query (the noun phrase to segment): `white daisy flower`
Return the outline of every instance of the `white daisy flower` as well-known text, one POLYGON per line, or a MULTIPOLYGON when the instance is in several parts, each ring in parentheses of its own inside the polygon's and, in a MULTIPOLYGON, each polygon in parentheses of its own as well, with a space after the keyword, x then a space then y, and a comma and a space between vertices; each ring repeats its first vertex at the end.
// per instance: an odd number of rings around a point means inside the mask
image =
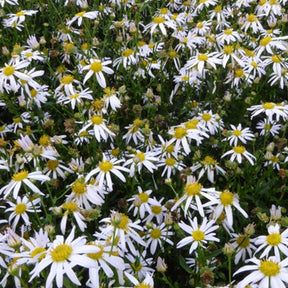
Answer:
POLYGON ((266 236, 263 235, 256 238, 255 244, 259 246, 255 252, 256 253, 264 249, 262 253, 259 258, 268 257, 272 249, 274 252, 273 256, 274 255, 279 259, 281 259, 280 253, 282 253, 286 256, 288 256, 288 229, 285 229, 281 234, 280 231, 280 226, 278 223, 274 225, 269 225, 268 230, 268 235, 266 236))
POLYGON ((31 277, 29 281, 30 282, 36 277, 41 277, 40 272, 47 268, 50 264, 51 265, 48 277, 46 278, 45 288, 52 288, 54 277, 56 280, 56 287, 63 287, 63 278, 64 274, 76 285, 80 286, 81 284, 72 268, 77 265, 88 268, 95 265, 94 261, 87 256, 87 253, 97 253, 101 250, 97 247, 92 245, 86 245, 86 241, 85 236, 77 237, 79 238, 74 239, 75 227, 73 227, 69 235, 66 239, 66 241, 62 235, 57 235, 55 239, 47 251, 44 258, 40 262, 36 264, 34 269, 30 273, 31 277))
POLYGON ((231 130, 232 135, 222 140, 225 141, 225 140, 230 142, 228 143, 232 146, 237 146, 238 142, 239 141, 240 141, 245 144, 247 144, 247 141, 249 141, 253 140, 255 136, 249 128, 246 128, 242 129, 242 126, 240 122, 237 127, 231 124, 232 132, 231 130))
POLYGON ((190 225, 185 224, 182 220, 179 224, 180 228, 190 235, 184 238, 179 242, 177 244, 177 248, 181 248, 182 247, 192 243, 191 247, 190 247, 189 251, 190 255, 192 252, 198 248, 198 246, 205 248, 206 244, 211 241, 213 242, 217 242, 221 241, 219 239, 215 237, 215 232, 213 231, 217 230, 219 226, 215 225, 215 221, 214 220, 210 220, 210 222, 205 216, 201 225, 199 227, 197 217, 194 217, 193 221, 189 218, 190 225))
POLYGON ((288 267, 287 269, 288 262, 288 258, 282 261, 276 257, 270 257, 267 259, 262 259, 260 260, 254 257, 250 259, 249 258, 248 262, 252 262, 254 264, 243 266, 234 273, 234 275, 244 272, 249 271, 250 273, 241 281, 235 286, 238 288, 244 288, 248 285, 258 284, 258 288, 269 288, 271 287, 284 288, 287 286, 283 283, 288 283, 288 267))
POLYGON ((254 165, 254 160, 256 160, 256 157, 252 155, 252 154, 248 152, 244 146, 234 146, 233 148, 222 155, 221 158, 225 157, 226 156, 231 154, 230 161, 232 161, 232 162, 236 159, 238 163, 240 163, 241 165, 243 157, 247 159, 252 166, 254 165))
POLYGON ((110 68, 106 66, 110 64, 113 62, 109 59, 104 59, 104 61, 103 61, 99 59, 90 59, 90 64, 83 67, 82 70, 84 71, 88 70, 87 75, 86 73, 85 77, 83 81, 83 84, 85 84, 87 80, 93 76, 94 73, 99 84, 102 88, 106 88, 106 81, 103 72, 107 73, 108 74, 112 74, 115 72, 110 68))

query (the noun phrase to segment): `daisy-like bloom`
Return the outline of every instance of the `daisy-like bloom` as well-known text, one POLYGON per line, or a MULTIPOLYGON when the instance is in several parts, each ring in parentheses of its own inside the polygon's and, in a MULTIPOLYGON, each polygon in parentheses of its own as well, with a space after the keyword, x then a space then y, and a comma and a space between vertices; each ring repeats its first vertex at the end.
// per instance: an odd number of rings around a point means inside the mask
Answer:
POLYGON ((216 64, 222 65, 222 60, 217 58, 216 55, 219 53, 215 52, 212 52, 207 54, 200 53, 190 58, 185 65, 185 69, 189 70, 195 66, 197 66, 198 71, 202 74, 203 70, 205 65, 211 65, 215 70, 217 69, 216 64))
POLYGON ((279 123, 278 125, 276 121, 270 121, 267 119, 257 122, 256 129, 260 130, 260 136, 263 136, 267 134, 271 133, 272 136, 278 135, 281 128, 281 126, 279 123))
POLYGON ((248 152, 244 146, 235 146, 230 150, 224 153, 221 157, 222 158, 226 156, 231 154, 230 161, 232 161, 232 162, 236 159, 238 163, 242 163, 243 157, 247 159, 252 166, 254 165, 254 160, 256 160, 256 157, 252 155, 252 154, 248 152))
POLYGON ((99 162, 98 167, 90 171, 85 178, 86 183, 93 175, 97 174, 96 181, 100 184, 97 184, 101 187, 103 187, 105 182, 105 184, 111 191, 113 188, 113 183, 111 177, 111 173, 118 177, 121 181, 125 183, 126 181, 126 177, 125 179, 124 175, 119 171, 128 172, 130 171, 125 167, 118 165, 124 161, 123 159, 112 158, 108 159, 103 153, 103 160, 99 162))
POLYGON ((216 200, 213 194, 216 190, 213 188, 204 188, 201 184, 196 181, 195 177, 191 176, 187 176, 187 182, 184 189, 184 195, 181 197, 179 199, 174 205, 171 210, 175 210, 182 202, 186 201, 184 209, 184 214, 186 215, 191 205, 196 203, 199 212, 202 217, 204 217, 204 211, 203 207, 205 207, 207 203, 203 205, 201 200, 202 196, 211 201, 215 201, 216 200), (195 202, 192 203, 193 199, 195 202))
POLYGON ((213 210, 213 218, 216 220, 220 217, 224 210, 226 215, 228 224, 231 228, 233 225, 233 219, 232 206, 233 206, 247 219, 248 215, 241 207, 239 203, 239 199, 237 194, 234 194, 227 189, 221 192, 215 191, 214 194, 216 196, 214 202, 212 199, 211 204, 212 205, 216 204, 217 205, 213 210))
POLYGON ((106 241, 98 240, 93 241, 88 243, 88 244, 99 248, 99 252, 95 253, 88 253, 87 256, 94 261, 94 266, 89 268, 89 279, 86 284, 89 287, 98 288, 102 287, 99 283, 99 271, 103 270, 106 276, 109 278, 115 277, 112 268, 114 268, 122 272, 125 268, 125 264, 122 258, 118 256, 119 252, 115 246, 111 247, 106 241))
POLYGON ((213 157, 209 156, 205 156, 205 158, 201 161, 189 168, 194 172, 201 168, 198 177, 199 180, 205 173, 207 173, 207 177, 210 182, 213 183, 214 181, 215 171, 217 175, 218 174, 221 174, 225 176, 226 173, 224 169, 221 168, 218 164, 218 163, 213 157))
POLYGON ((40 272, 47 268, 50 264, 51 265, 49 274, 46 280, 45 288, 52 288, 54 278, 56 279, 56 283, 57 287, 63 287, 63 278, 64 274, 76 285, 80 286, 81 284, 72 268, 77 265, 87 268, 92 267, 95 265, 94 261, 87 256, 87 253, 97 253, 101 250, 97 247, 92 245, 86 245, 86 241, 85 236, 77 237, 79 238, 74 239, 75 231, 75 227, 73 227, 69 235, 65 240, 63 235, 57 235, 55 239, 47 251, 44 257, 40 262, 36 264, 34 269, 30 273, 31 277, 29 281, 30 282, 36 277, 40 277, 40 272))
POLYGON ((99 84, 102 88, 106 88, 106 81, 103 72, 104 72, 107 74, 112 74, 115 72, 110 68, 106 66, 110 64, 113 62, 109 59, 104 58, 104 61, 98 59, 93 58, 89 60, 90 64, 87 65, 82 68, 83 71, 89 70, 85 76, 84 81, 83 79, 83 84, 85 84, 87 80, 93 76, 94 73, 99 84))
POLYGON ((137 255, 133 255, 129 253, 126 254, 125 257, 129 262, 130 263, 125 263, 125 271, 132 274, 138 276, 139 280, 143 280, 145 277, 147 273, 149 273, 153 274, 155 270, 151 267, 153 263, 153 258, 146 258, 147 250, 142 251, 144 252, 138 252, 137 255))
POLYGON ((209 111, 204 111, 198 115, 197 119, 199 120, 199 125, 209 130, 210 134, 213 135, 217 133, 220 129, 223 129, 223 122, 217 114, 213 114, 211 110, 209 111))
POLYGON ((181 171, 186 165, 182 163, 182 161, 175 159, 172 155, 172 157, 161 158, 157 165, 159 167, 165 166, 161 176, 162 178, 166 173, 166 178, 170 178, 171 176, 171 174, 175 174, 176 170, 181 171))
POLYGON ((162 203, 164 199, 165 198, 161 198, 158 202, 158 200, 154 198, 152 199, 156 202, 151 205, 151 212, 144 220, 145 223, 152 222, 155 217, 158 224, 159 224, 163 223, 164 217, 165 214, 164 214, 167 210, 167 209, 162 203))
POLYGON ((4 89, 9 93, 11 89, 12 91, 17 92, 20 87, 19 84, 17 84, 16 80, 20 79, 21 80, 28 81, 31 79, 29 75, 26 75, 26 74, 19 71, 20 70, 27 67, 31 63, 28 61, 22 60, 21 62, 18 58, 18 60, 14 61, 11 60, 10 62, 0 69, 0 90, 1 92, 5 91, 2 89, 4 89))
POLYGON ((255 50, 257 54, 256 54, 258 57, 263 54, 262 53, 266 51, 270 54, 274 54, 275 49, 281 50, 285 52, 287 43, 283 40, 287 40, 287 36, 280 37, 276 37, 266 36, 259 41, 259 45, 258 46, 255 50))
POLYGON ((81 106, 83 103, 83 99, 92 100, 93 100, 93 96, 91 95, 92 91, 87 88, 85 89, 80 91, 76 90, 73 91, 73 93, 68 92, 70 93, 67 95, 63 94, 61 98, 60 96, 57 101, 57 103, 71 104, 72 109, 75 110, 76 105, 79 106, 77 105, 81 106))
POLYGON ((244 262, 247 258, 247 253, 250 258, 252 257, 253 250, 254 251, 256 250, 255 243, 255 239, 250 238, 250 235, 246 234, 237 234, 233 233, 230 235, 234 238, 231 239, 231 244, 235 249, 235 258, 234 260, 235 264, 238 264, 240 260, 244 262))
POLYGON ((171 245, 173 245, 173 243, 168 237, 174 234, 173 233, 172 231, 169 231, 169 227, 167 228, 165 223, 161 223, 159 226, 155 224, 147 231, 149 231, 147 234, 148 239, 146 243, 146 247, 149 247, 150 245, 150 251, 152 255, 154 255, 158 246, 163 252, 164 250, 163 246, 164 242, 165 242, 171 245))
POLYGON ((145 214, 146 212, 150 214, 151 212, 151 205, 159 204, 156 201, 149 197, 152 192, 152 190, 149 190, 143 191, 141 187, 139 185, 138 188, 138 194, 133 195, 132 198, 130 198, 126 201, 131 202, 132 202, 132 204, 129 208, 128 211, 132 210, 134 208, 133 216, 135 217, 139 212, 140 219, 141 218, 142 220, 145 216, 145 214))
POLYGON ((91 203, 95 205, 100 206, 104 203, 104 199, 102 198, 103 194, 98 185, 95 185, 91 183, 87 183, 83 177, 80 177, 74 181, 71 186, 71 194, 67 195, 67 200, 70 201, 75 201, 75 202, 80 208, 91 209, 92 209, 91 203))
POLYGON ((99 14, 99 11, 92 11, 86 12, 85 10, 74 15, 74 17, 65 24, 69 26, 70 26, 75 22, 77 21, 77 25, 80 26, 81 26, 83 19, 83 18, 87 18, 91 20, 93 20, 97 18, 99 14))
POLYGON ((65 166, 62 163, 64 162, 61 160, 48 160, 46 167, 43 172, 46 176, 50 177, 50 174, 54 180, 58 178, 58 175, 63 179, 67 178, 65 174, 66 173, 73 173, 73 171, 69 168, 65 166), (63 172, 65 171, 65 173, 63 172))
POLYGON ((9 216, 8 220, 10 225, 11 223, 12 225, 13 230, 15 230, 20 219, 21 217, 26 225, 29 226, 31 223, 28 216, 27 212, 31 213, 35 212, 33 213, 41 212, 41 210, 37 209, 40 207, 36 204, 39 204, 41 198, 37 198, 31 201, 25 196, 21 199, 21 197, 17 196, 16 203, 16 204, 10 201, 7 201, 7 204, 10 205, 10 208, 6 208, 4 212, 12 212, 9 216))
POLYGON ((268 153, 266 153, 264 157, 265 157, 266 161, 264 162, 264 166, 266 167, 271 165, 273 168, 274 169, 278 170, 279 172, 280 168, 280 158, 279 158, 281 154, 279 153, 275 154, 277 155, 270 154, 270 152, 268 153))
POLYGON ((15 14, 11 13, 12 14, 8 14, 9 20, 8 18, 8 23, 12 25, 15 23, 16 24, 20 24, 25 21, 26 16, 31 16, 39 12, 36 10, 21 10, 15 14))
POLYGON ((132 138, 136 145, 138 145, 138 141, 143 142, 144 142, 144 136, 141 132, 140 128, 144 126, 143 120, 137 118, 132 122, 134 123, 129 125, 124 128, 129 130, 128 131, 123 137, 123 139, 126 139, 126 144, 128 144, 132 138))
POLYGON ((255 243, 258 247, 255 253, 257 253, 265 248, 265 249, 262 253, 259 258, 261 259, 264 257, 268 257, 270 253, 271 250, 274 250, 274 255, 278 258, 276 259, 281 259, 280 253, 282 253, 286 256, 288 256, 288 229, 285 229, 281 234, 280 231, 280 226, 277 222, 275 225, 269 225, 268 230, 268 235, 266 236, 262 235, 257 237, 255 243))
POLYGON ((262 25, 258 18, 255 14, 251 13, 246 15, 246 20, 241 28, 243 30, 244 30, 246 33, 249 28, 252 28, 253 32, 253 33, 257 34, 257 33, 262 31, 264 30, 262 25))
POLYGON ((17 258, 16 263, 17 265, 28 264, 34 264, 38 263, 43 259, 50 244, 50 240, 47 231, 43 232, 42 227, 37 233, 35 230, 35 234, 34 237, 29 237, 28 241, 27 239, 21 238, 22 242, 22 248, 19 253, 13 255, 17 258))
POLYGON ((40 195, 44 195, 35 185, 33 180, 44 181, 42 182, 50 180, 50 177, 43 175, 41 171, 28 172, 27 170, 21 170, 20 172, 13 174, 12 179, 9 183, 0 189, 0 194, 4 193, 4 198, 6 198, 10 193, 14 199, 17 199, 18 194, 22 185, 24 184, 34 192, 40 195))
POLYGON ((256 116, 262 113, 265 113, 266 116, 270 122, 273 122, 274 120, 274 115, 276 119, 277 122, 281 118, 285 121, 288 116, 288 112, 287 107, 285 110, 283 106, 272 102, 265 102, 265 103, 257 105, 254 105, 246 110, 251 111, 252 111, 251 118, 252 119, 256 116))
POLYGON ((166 27, 169 28, 173 29, 175 32, 176 28, 176 25, 174 21, 162 15, 156 15, 152 20, 152 22, 146 25, 144 29, 144 33, 145 32, 148 30, 150 30, 151 36, 157 28, 159 28, 162 34, 166 37, 167 33, 166 27))
POLYGON ((247 265, 242 267, 235 272, 234 275, 244 272, 249 271, 250 273, 241 281, 237 284, 236 288, 244 288, 248 285, 258 284, 257 287, 262 288, 277 287, 281 288, 285 288, 287 286, 283 283, 288 283, 288 267, 287 269, 288 262, 288 258, 282 261, 281 261, 276 257, 270 257, 266 259, 262 259, 260 260, 254 257, 250 259, 249 258, 248 262, 252 262, 254 264, 247 265))
POLYGON ((139 60, 138 54, 139 53, 129 48, 123 50, 120 57, 116 58, 113 62, 113 67, 115 67, 118 69, 121 64, 122 64, 125 69, 129 66, 137 64, 139 60))
POLYGON ((249 141, 253 140, 255 136, 249 128, 246 128, 242 129, 242 126, 240 122, 237 127, 231 124, 232 131, 231 131, 231 135, 229 135, 230 134, 228 131, 228 134, 229 136, 226 138, 222 140, 225 141, 229 141, 229 144, 232 146, 237 146, 238 142, 239 141, 240 141, 245 144, 249 141))
POLYGON ((181 147, 183 148, 184 152, 188 155, 191 151, 191 150, 189 146, 189 142, 194 139, 197 143, 198 146, 202 141, 203 139, 202 135, 204 134, 199 130, 197 129, 187 129, 184 125, 180 125, 176 127, 171 127, 168 132, 172 136, 171 140, 168 141, 167 146, 169 146, 175 142, 175 153, 179 152, 181 147))
POLYGON ((122 252, 127 252, 127 245, 133 255, 137 255, 137 251, 135 247, 133 242, 134 242, 143 246, 146 246, 146 244, 141 237, 138 232, 143 231, 143 227, 140 224, 140 220, 136 220, 134 223, 127 215, 118 212, 112 211, 111 217, 105 218, 100 221, 106 224, 103 228, 100 226, 101 232, 98 236, 102 236, 108 240, 108 237, 112 243, 111 244, 113 247, 117 243, 122 252))
POLYGON ((121 107, 121 103, 118 97, 117 96, 119 93, 115 90, 117 89, 113 88, 108 87, 104 89, 104 93, 106 93, 103 95, 104 101, 104 105, 106 110, 108 110, 109 105, 113 111, 115 111, 119 108, 121 107))
POLYGON ((101 138, 102 139, 105 141, 107 141, 108 137, 113 137, 116 135, 108 129, 105 123, 108 120, 104 119, 101 115, 92 115, 85 125, 84 126, 79 132, 79 134, 85 131, 91 126, 93 126, 93 130, 91 130, 92 134, 94 130, 95 139, 96 138, 98 142, 101 142, 101 138))
POLYGON ((217 33, 216 40, 217 42, 221 44, 219 45, 224 45, 225 43, 229 45, 231 42, 235 42, 237 41, 241 42, 241 40, 242 40, 240 35, 237 31, 233 31, 233 29, 229 27, 222 32, 218 34, 217 33))
POLYGON ((65 210, 65 211, 62 217, 60 224, 62 234, 65 234, 67 223, 68 217, 71 213, 75 219, 78 226, 82 232, 85 231, 85 230, 87 226, 85 222, 84 221, 86 220, 84 216, 81 213, 81 209, 77 204, 75 201, 69 201, 67 198, 65 202, 61 206, 61 208, 65 210))
MULTIPOLYGON (((126 272, 124 272, 124 273, 129 280, 133 283, 133 288, 154 288, 154 281, 152 277, 152 274, 148 273, 146 275, 143 281, 139 282, 135 277, 130 274, 126 272)), ((120 287, 123 288, 125 287, 120 287)))
POLYGON ((154 152, 143 152, 139 150, 135 151, 137 152, 127 155, 132 159, 128 159, 124 164, 124 166, 129 166, 130 164, 130 177, 134 177, 136 170, 140 175, 141 169, 142 171, 143 165, 149 172, 153 173, 156 168, 157 170, 157 166, 154 165, 153 162, 157 162, 159 158, 155 157, 155 156, 154 152))
POLYGON ((189 250, 189 254, 190 254, 199 247, 205 248, 206 244, 210 241, 215 242, 219 242, 220 240, 214 236, 217 234, 214 231, 218 229, 219 225, 215 225, 215 221, 214 220, 210 220, 210 222, 205 216, 201 225, 199 226, 198 222, 197 217, 194 217, 193 221, 189 218, 190 225, 185 224, 182 220, 179 224, 180 228, 190 235, 186 237, 179 242, 177 244, 177 248, 180 248, 187 245, 191 244, 191 246, 189 250))

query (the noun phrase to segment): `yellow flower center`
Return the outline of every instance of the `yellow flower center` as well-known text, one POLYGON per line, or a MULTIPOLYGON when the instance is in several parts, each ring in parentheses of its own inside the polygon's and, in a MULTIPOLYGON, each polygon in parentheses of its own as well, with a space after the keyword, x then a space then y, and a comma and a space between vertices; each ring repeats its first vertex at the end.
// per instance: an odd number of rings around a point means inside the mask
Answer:
POLYGON ((68 210, 70 212, 75 212, 79 209, 78 205, 74 202, 70 202, 72 201, 65 203, 62 205, 62 208, 68 210))
POLYGON ((66 244, 60 244, 51 251, 51 257, 54 263, 55 262, 62 262, 68 260, 72 253, 72 247, 66 244))
POLYGON ((199 61, 207 61, 209 57, 208 55, 204 54, 202 54, 202 53, 197 56, 197 57, 199 61))
POLYGON ((239 137, 242 133, 242 131, 241 130, 237 130, 237 129, 233 131, 233 135, 237 137, 239 137))
POLYGON ((259 44, 261 45, 259 46, 265 46, 269 44, 271 42, 272 38, 273 37, 268 36, 266 37, 264 37, 264 38, 260 40, 259 44))
POLYGON ((68 75, 64 76, 61 80, 61 84, 65 85, 69 85, 70 84, 74 81, 74 77, 71 75, 68 75))
POLYGON ((199 29, 203 28, 204 24, 203 22, 200 22, 195 26, 199 29))
POLYGON ((123 57, 129 57, 130 56, 135 52, 131 49, 127 49, 123 51, 122 54, 123 57))
POLYGON ((101 259, 104 252, 104 247, 101 245, 97 245, 93 244, 93 245, 98 247, 99 249, 100 247, 100 251, 96 253, 88 253, 87 256, 92 259, 94 260, 98 260, 101 259))
POLYGON ((279 159, 278 157, 274 155, 274 157, 273 155, 270 159, 271 162, 276 163, 280 160, 279 159))
POLYGON ((202 231, 198 229, 192 232, 192 236, 195 242, 196 241, 202 241, 205 239, 205 235, 203 231, 202 233, 202 231))
POLYGON ((79 93, 75 93, 77 94, 70 95, 70 99, 77 99, 79 97, 79 93))
POLYGON ((265 124, 264 126, 264 130, 269 131, 270 131, 271 127, 271 125, 269 124, 265 124))
POLYGON ((42 252, 45 252, 46 250, 46 249, 42 247, 38 247, 36 248, 31 252, 30 253, 31 258, 33 258, 37 256, 38 254, 42 253, 44 254, 42 254, 39 258, 39 260, 42 260, 44 257, 46 253, 44 253, 42 252))
POLYGON ((202 119, 205 121, 209 121, 212 117, 209 113, 205 113, 202 115, 202 119))
POLYGON ((274 262, 270 260, 261 260, 260 264, 259 269, 265 276, 270 277, 278 275, 280 272, 280 268, 279 264, 274 262))
POLYGON ((5 66, 7 67, 3 68, 3 74, 8 77, 9 76, 13 75, 13 74, 15 70, 16 69, 12 66, 5 66))
POLYGON ((21 122, 21 118, 19 117, 15 117, 17 118, 13 118, 13 122, 17 124, 21 122))
POLYGON ((258 65, 254 60, 253 62, 252 60, 251 65, 253 68, 257 68, 258 66, 258 65))
POLYGON ((149 195, 147 195, 144 191, 142 194, 141 192, 138 196, 140 199, 142 203, 146 203, 148 200, 149 199, 149 195))
POLYGON ((225 206, 228 206, 233 204, 234 197, 232 192, 228 191, 224 191, 223 192, 222 191, 220 195, 220 199, 221 203, 225 206))
POLYGON ((274 108, 275 106, 275 104, 271 102, 266 102, 262 104, 263 109, 268 110, 270 110, 274 108))
POLYGON ((151 288, 151 286, 143 283, 139 284, 133 287, 136 288, 151 288))
POLYGON ((278 233, 272 233, 268 235, 266 239, 267 243, 272 246, 277 246, 280 242, 281 244, 281 235, 278 233))
POLYGON ((281 63, 282 61, 282 57, 278 55, 273 55, 271 58, 274 63, 281 63))
POLYGON ((102 66, 101 62, 93 62, 90 67, 90 68, 93 72, 97 73, 101 71, 102 71, 103 66, 102 66))
POLYGON ((95 125, 99 125, 103 123, 103 118, 101 116, 97 115, 93 115, 90 119, 93 124, 95 125))
POLYGON ((25 57, 32 57, 34 54, 31 52, 27 52, 25 55, 25 57))
POLYGON ((78 134, 79 137, 84 137, 88 135, 88 132, 86 131, 84 131, 78 134))
POLYGON ((185 127, 187 130, 190 129, 198 129, 197 126, 199 122, 199 120, 197 119, 192 119, 185 123, 185 127))
POLYGON ((47 166, 49 170, 54 171, 59 165, 59 161, 57 160, 50 160, 47 162, 47 166))
POLYGON ((21 11, 17 13, 16 14, 17 17, 24 16, 25 14, 25 12, 23 11, 21 11))
POLYGON ((166 165, 169 166, 174 166, 176 162, 177 161, 173 158, 167 158, 165 161, 166 165))
POLYGON ((236 69, 235 72, 235 77, 238 78, 242 77, 244 75, 244 71, 241 69, 236 69))
POLYGON ((25 213, 27 207, 25 203, 20 203, 16 205, 14 209, 15 214, 19 215, 25 213))
POLYGON ((244 249, 249 246, 250 242, 250 239, 245 235, 241 235, 237 237, 236 242, 239 246, 240 247, 244 249))
POLYGON ((238 154, 243 154, 246 150, 247 149, 243 146, 237 146, 233 147, 234 152, 238 154))
POLYGON ((143 265, 142 267, 141 263, 140 263, 135 262, 131 264, 131 266, 134 272, 138 272, 142 269, 143 265))
POLYGON ((210 156, 206 156, 202 162, 200 162, 204 165, 216 165, 217 163, 217 161, 213 158, 210 156))
POLYGON ((13 181, 18 182, 22 181, 28 177, 28 171, 24 170, 22 171, 21 171, 13 175, 12 178, 13 181))
POLYGON ((256 16, 253 14, 249 14, 247 18, 247 21, 250 22, 256 22, 258 20, 256 16))
POLYGON ((119 155, 120 151, 118 148, 115 148, 111 150, 111 152, 112 156, 117 157, 119 155))
POLYGON ((31 91, 30 89, 30 94, 32 98, 35 98, 37 96, 38 92, 34 89, 32 89, 31 91))
POLYGON ((151 238, 155 239, 159 239, 160 238, 162 234, 160 229, 156 228, 155 228, 151 230, 150 234, 151 238))
POLYGON ((119 214, 121 215, 121 219, 120 222, 118 226, 119 228, 124 230, 126 231, 128 230, 129 218, 129 217, 123 214, 119 214))
POLYGON ((160 214, 162 211, 162 207, 160 206, 152 206, 151 209, 152 213, 156 215, 160 214))
POLYGON ((177 127, 174 132, 174 137, 177 139, 181 139, 185 136, 187 135, 186 129, 182 127, 177 127))
POLYGON ((40 145, 45 147, 49 145, 50 143, 50 137, 47 135, 42 135, 39 140, 39 143, 40 145))
POLYGON ((200 194, 201 190, 203 187, 200 183, 196 182, 192 183, 190 183, 185 186, 185 193, 188 197, 198 195, 200 194))
POLYGON ((86 193, 87 189, 86 183, 84 183, 76 182, 72 187, 72 191, 78 196, 82 195, 82 194, 86 193))
POLYGON ((134 157, 134 162, 138 163, 139 162, 143 162, 145 159, 145 153, 141 152, 137 153, 136 154, 134 157))
POLYGON ((179 57, 179 56, 175 50, 172 50, 168 52, 168 54, 171 58, 175 58, 179 57))
POLYGON ((104 160, 106 161, 101 161, 99 164, 99 168, 102 172, 107 173, 111 170, 113 169, 113 164, 108 160, 104 160))
POLYGON ((161 16, 157 16, 153 18, 153 23, 158 24, 164 23, 165 22, 165 18, 161 16))
POLYGON ((233 46, 229 45, 225 46, 224 47, 224 53, 228 55, 232 54, 233 52, 233 46))
POLYGON ((233 31, 230 29, 226 29, 225 31, 224 29, 224 34, 227 35, 231 35, 233 31))
POLYGON ((77 17, 83 17, 86 12, 87 11, 84 11, 80 12, 74 15, 77 17))
POLYGON ((214 10, 215 13, 220 13, 222 11, 222 7, 219 5, 215 7, 214 10))
POLYGON ((174 145, 172 144, 168 146, 167 146, 165 150, 167 153, 173 153, 174 149, 174 145))

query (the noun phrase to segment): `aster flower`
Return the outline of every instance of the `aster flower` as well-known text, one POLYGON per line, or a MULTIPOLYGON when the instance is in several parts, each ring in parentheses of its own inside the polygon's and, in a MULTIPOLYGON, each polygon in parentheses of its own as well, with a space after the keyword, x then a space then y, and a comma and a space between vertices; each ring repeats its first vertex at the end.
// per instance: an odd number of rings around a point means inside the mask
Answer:
POLYGON ((277 259, 281 259, 280 253, 282 253, 286 256, 288 256, 288 229, 285 229, 281 234, 280 231, 280 225, 276 223, 275 225, 269 225, 268 230, 268 235, 266 236, 262 235, 257 237, 255 243, 258 247, 255 253, 257 253, 260 251, 264 249, 262 253, 259 258, 261 259, 264 257, 268 257, 272 249, 274 252, 273 256, 277 256, 277 259))
POLYGON ((150 33, 153 34, 156 29, 159 28, 162 34, 166 37, 167 33, 166 27, 171 29, 176 30, 176 26, 173 20, 165 18, 163 15, 156 15, 152 20, 152 22, 146 25, 144 29, 144 33, 145 32, 150 29, 150 33))
POLYGON ((266 258, 260 260, 254 257, 248 260, 248 262, 252 262, 254 264, 247 265, 242 267, 235 272, 234 275, 244 272, 249 271, 250 273, 241 281, 237 284, 236 288, 244 288, 248 285, 258 284, 258 288, 264 288, 275 287, 284 288, 287 286, 283 283, 288 283, 288 270, 287 266, 288 262, 288 258, 282 261, 281 261, 276 257, 272 257, 266 258))
MULTIPOLYGON (((126 272, 124 272, 124 273, 129 280, 133 283, 133 287, 136 288, 143 288, 141 287, 149 288, 153 288, 154 286, 154 281, 152 277, 152 274, 148 273, 146 275, 143 281, 139 282, 135 277, 130 274, 126 272)), ((121 288, 125 288, 123 287, 118 287, 121 288)))
POLYGON ((236 159, 238 163, 240 163, 241 165, 243 157, 247 159, 252 166, 254 165, 254 160, 256 160, 256 157, 252 155, 252 154, 248 152, 244 146, 234 146, 232 149, 224 153, 221 157, 222 158, 226 156, 231 154, 230 161, 234 161, 236 159))
POLYGON ((5 212, 11 212, 8 219, 10 225, 11 223, 12 225, 13 230, 15 230, 20 219, 21 217, 27 226, 31 225, 27 212, 32 213, 36 213, 41 212, 38 205, 40 201, 40 198, 37 198, 31 201, 25 196, 21 199, 21 197, 17 196, 16 203, 16 204, 10 201, 7 201, 7 204, 11 206, 10 207, 5 209, 5 212))
POLYGON ((40 262, 36 264, 34 269, 30 273, 31 277, 29 281, 30 282, 36 277, 40 277, 39 274, 50 265, 51 265, 48 277, 46 278, 45 288, 52 288, 54 277, 56 280, 56 287, 63 287, 63 278, 64 274, 75 284, 79 286, 81 284, 72 268, 77 265, 88 268, 95 265, 94 261, 87 256, 87 253, 97 253, 101 250, 97 247, 92 245, 86 245, 86 241, 85 236, 77 237, 79 238, 74 239, 75 231, 75 227, 73 227, 69 235, 65 240, 63 235, 57 235, 56 238, 50 246, 46 253, 44 257, 40 262))
POLYGON ((179 224, 180 228, 190 235, 184 238, 180 241, 177 244, 177 248, 180 248, 189 244, 190 245, 191 244, 189 251, 189 255, 190 254, 199 247, 201 247, 205 248, 206 245, 208 241, 217 242, 221 241, 219 239, 215 237, 215 233, 214 231, 218 229, 219 225, 215 225, 215 221, 214 220, 210 220, 210 222, 205 216, 201 225, 198 224, 197 216, 196 218, 195 216, 193 220, 189 219, 190 225, 188 225, 182 221, 179 224))
POLYGON ((242 129, 242 126, 240 122, 237 127, 231 124, 232 132, 231 130, 232 135, 227 137, 228 138, 223 139, 223 141, 229 141, 229 143, 232 147, 232 145, 237 146, 238 142, 239 141, 240 141, 245 144, 247 144, 247 141, 249 141, 253 140, 255 136, 249 128, 246 128, 242 129))
POLYGON ((17 173, 13 174, 12 179, 9 183, 0 189, 0 194, 4 193, 4 198, 8 197, 8 195, 12 193, 12 198, 17 199, 18 194, 22 185, 24 184, 34 192, 40 195, 44 195, 31 180, 46 181, 50 180, 50 177, 47 176, 42 174, 42 172, 38 171, 30 172, 30 173, 26 170, 22 170, 17 173))
POLYGON ((106 158, 105 154, 103 154, 103 160, 99 162, 98 167, 90 171, 85 178, 85 181, 88 181, 93 175, 97 174, 97 176, 96 180, 101 188, 104 184, 104 180, 105 180, 105 184, 111 191, 113 187, 113 185, 111 177, 111 173, 118 177, 121 181, 125 183, 126 181, 124 175, 119 171, 128 172, 130 171, 125 167, 118 165, 124 161, 123 159, 118 160, 117 158, 112 158, 110 159, 106 158))
POLYGON ((115 72, 110 68, 106 66, 112 63, 112 62, 109 58, 103 60, 105 61, 103 61, 99 59, 93 59, 93 58, 89 60, 90 64, 87 65, 82 68, 83 71, 89 70, 85 76, 84 81, 83 79, 83 84, 85 84, 87 80, 93 76, 94 73, 99 84, 102 88, 106 88, 106 81, 103 72, 104 72, 107 74, 112 74, 115 72))

